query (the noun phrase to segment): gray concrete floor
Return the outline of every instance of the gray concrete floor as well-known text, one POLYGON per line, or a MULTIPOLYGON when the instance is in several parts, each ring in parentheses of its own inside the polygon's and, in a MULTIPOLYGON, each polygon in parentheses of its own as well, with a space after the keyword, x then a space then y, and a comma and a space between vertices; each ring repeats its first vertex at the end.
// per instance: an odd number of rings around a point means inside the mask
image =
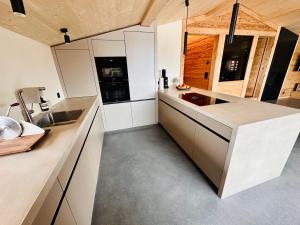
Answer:
POLYGON ((300 224, 300 137, 298 140, 281 177, 235 195, 221 201, 207 180, 201 172, 160 126, 155 126, 144 129, 121 133, 105 135, 100 171, 93 215, 93 225, 225 225, 295 225, 300 224))

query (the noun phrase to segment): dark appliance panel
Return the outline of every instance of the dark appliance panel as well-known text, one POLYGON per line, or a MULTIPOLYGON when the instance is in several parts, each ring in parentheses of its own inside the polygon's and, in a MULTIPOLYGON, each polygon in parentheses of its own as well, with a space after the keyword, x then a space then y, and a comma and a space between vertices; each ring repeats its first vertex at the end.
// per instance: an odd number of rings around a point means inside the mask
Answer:
POLYGON ((222 82, 222 81, 226 81, 243 80, 245 75, 246 70, 251 49, 253 38, 253 36, 241 36, 237 35, 235 36, 232 44, 228 44, 228 36, 227 34, 224 49, 223 57, 222 61, 219 81, 222 82))
POLYGON ((279 36, 272 61, 267 78, 262 97, 262 101, 276 100, 278 98, 288 67, 296 45, 298 39, 298 35, 292 32, 285 28, 282 28, 280 32, 279 36))
POLYGON ((229 102, 221 99, 215 98, 208 96, 200 94, 193 92, 190 93, 180 94, 179 97, 180 98, 184 100, 199 106, 213 105, 218 104, 226 103, 229 102))
POLYGON ((130 101, 130 97, 128 77, 127 62, 126 57, 95 57, 95 60, 100 87, 101 91, 102 99, 104 104, 110 104, 114 103, 130 101))
POLYGON ((117 81, 121 81, 128 80, 128 74, 126 57, 95 57, 96 66, 98 75, 99 82, 110 82, 114 80, 117 81))

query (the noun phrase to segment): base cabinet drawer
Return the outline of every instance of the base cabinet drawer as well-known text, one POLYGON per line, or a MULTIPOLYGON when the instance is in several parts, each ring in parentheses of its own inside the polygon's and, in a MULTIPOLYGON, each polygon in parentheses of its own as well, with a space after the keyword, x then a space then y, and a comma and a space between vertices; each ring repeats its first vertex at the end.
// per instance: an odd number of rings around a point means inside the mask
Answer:
POLYGON ((77 225, 87 225, 91 224, 93 209, 94 201, 96 190, 100 162, 101 152, 103 137, 103 127, 102 122, 101 115, 100 111, 98 111, 85 143, 71 180, 65 195, 67 202, 68 202, 77 225))
POLYGON ((223 171, 224 166, 229 145, 229 143, 220 137, 213 133, 207 129, 199 125, 198 124, 196 128, 195 143, 194 148, 193 157, 192 157, 195 162, 201 169, 211 180, 218 188, 219 186, 223 171))
POLYGON ((50 225, 60 201, 62 196, 63 196, 63 192, 58 180, 56 180, 44 202, 35 219, 32 225, 50 225))
POLYGON ((192 159, 194 146, 193 147, 196 126, 197 124, 193 121, 168 105, 161 101, 159 101, 159 121, 162 125, 168 132, 176 141, 188 155, 189 155, 192 159))
POLYGON ((132 120, 131 107, 130 103, 122 103, 118 104, 114 104, 104 105, 104 111, 106 122, 107 122, 108 130, 112 131, 115 130, 131 128, 132 126, 132 120))
POLYGON ((155 119, 156 121, 155 114, 155 108, 156 110, 155 104, 155 100, 147 100, 143 101, 131 102, 132 115, 133 123, 133 127, 144 126, 148 125, 155 124, 155 119))
POLYGON ((64 199, 62 203, 59 211, 56 218, 54 225, 76 225, 76 223, 71 211, 70 207, 69 207, 68 203, 64 197, 64 199))
MULTIPOLYGON (((93 117, 90 117, 86 122, 84 125, 80 134, 77 138, 77 139, 73 147, 71 152, 68 157, 65 163, 58 176, 58 178, 59 182, 62 187, 62 188, 64 191, 66 187, 69 179, 71 175, 72 171, 74 167, 79 154, 82 147, 85 139, 88 134, 89 129, 93 119, 93 117)), ((101 116, 98 114, 102 114, 99 112, 97 112, 97 116, 101 116)), ((102 129, 102 125, 98 127, 100 128, 98 129, 102 129)), ((96 114, 96 110, 95 108, 95 112, 96 114)))
POLYGON ((91 117, 93 121, 87 121, 88 127, 88 132, 84 134, 84 142, 79 147, 81 151, 77 152, 77 146, 74 146, 74 150, 77 154, 77 158, 75 164, 72 169, 68 179, 64 175, 62 181, 60 175, 56 180, 34 221, 33 225, 48 225, 52 224, 59 225, 90 225, 92 220, 93 207, 97 184, 100 164, 102 145, 103 144, 104 130, 102 116, 100 110, 97 110, 95 116, 91 117), (66 178, 67 184, 65 187, 64 182, 66 178))

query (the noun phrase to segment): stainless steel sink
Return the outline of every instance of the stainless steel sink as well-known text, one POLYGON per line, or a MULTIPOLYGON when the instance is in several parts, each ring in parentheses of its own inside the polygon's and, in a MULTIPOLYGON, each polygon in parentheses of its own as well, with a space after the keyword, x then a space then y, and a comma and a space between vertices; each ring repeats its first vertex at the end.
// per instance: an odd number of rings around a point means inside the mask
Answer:
POLYGON ((69 111, 51 112, 46 114, 35 124, 38 126, 42 128, 47 127, 63 125, 70 124, 76 122, 78 118, 79 118, 83 111, 84 110, 71 110, 73 111, 69 111))

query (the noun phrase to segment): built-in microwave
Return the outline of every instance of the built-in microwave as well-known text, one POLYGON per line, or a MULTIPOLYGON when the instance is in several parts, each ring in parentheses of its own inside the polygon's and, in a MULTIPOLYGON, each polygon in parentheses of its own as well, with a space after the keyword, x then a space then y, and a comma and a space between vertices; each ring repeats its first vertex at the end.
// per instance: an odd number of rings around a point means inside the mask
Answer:
POLYGON ((95 60, 100 87, 101 91, 102 99, 104 104, 109 104, 119 102, 125 102, 130 100, 129 85, 128 79, 127 62, 126 57, 95 57, 95 60))

